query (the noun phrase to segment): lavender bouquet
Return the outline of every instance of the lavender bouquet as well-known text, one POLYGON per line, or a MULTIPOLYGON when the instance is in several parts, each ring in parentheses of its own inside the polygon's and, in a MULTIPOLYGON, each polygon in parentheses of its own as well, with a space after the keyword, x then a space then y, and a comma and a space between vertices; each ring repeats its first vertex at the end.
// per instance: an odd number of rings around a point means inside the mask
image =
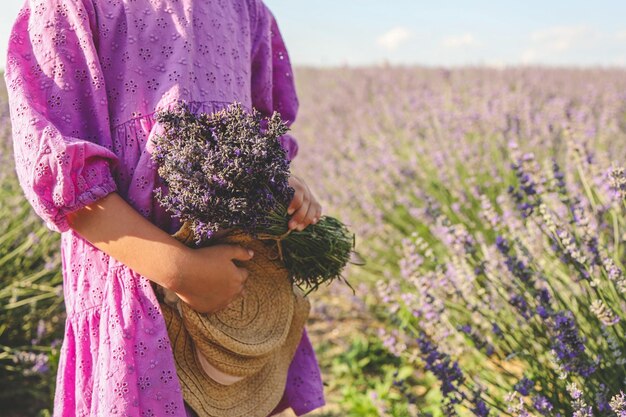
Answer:
POLYGON ((263 118, 258 111, 247 112, 240 103, 234 103, 225 109, 211 114, 193 114, 185 103, 180 103, 172 109, 159 112, 155 118, 163 127, 163 133, 156 136, 153 159, 159 166, 158 172, 167 186, 166 190, 159 188, 155 190, 157 200, 176 218, 180 218, 193 237, 194 245, 199 246, 209 241, 221 230, 239 230, 276 247, 276 256, 283 261, 293 283, 308 293, 318 288, 321 284, 338 278, 351 285, 340 275, 346 264, 360 258, 354 251, 355 238, 344 224, 333 217, 322 216, 318 222, 310 225, 302 231, 289 230, 287 209, 295 191, 288 185, 289 161, 278 138, 289 130, 276 111, 270 118, 263 118))

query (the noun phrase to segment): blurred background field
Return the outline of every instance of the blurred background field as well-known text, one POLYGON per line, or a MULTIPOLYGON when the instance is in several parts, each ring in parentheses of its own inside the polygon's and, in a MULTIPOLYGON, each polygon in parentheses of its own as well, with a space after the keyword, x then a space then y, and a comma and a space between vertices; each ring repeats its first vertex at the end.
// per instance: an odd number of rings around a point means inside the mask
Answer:
MULTIPOLYGON (((468 2, 457 0, 427 4, 408 0, 343 2, 324 0, 294 3, 290 0, 265 0, 279 22, 295 71, 301 107, 293 131, 301 147, 292 169, 308 181, 327 212, 350 224, 356 235, 357 250, 368 260, 365 268, 350 267, 345 274, 357 293, 338 282, 311 295, 313 309, 307 326, 323 371, 328 405, 312 414, 319 416, 626 416, 626 277, 625 157, 626 153, 626 32, 624 22, 626 3, 615 0, 584 1, 468 2)), ((6 93, 0 81, 0 416, 49 416, 64 320, 58 236, 46 230, 24 199, 14 174, 6 93)), ((4 60, 11 24, 24 0, 5 0, 0 21, 0 69, 4 60)))
MULTIPOLYGON (((297 73, 302 107, 294 132, 301 142, 301 153, 293 167, 315 183, 327 211, 351 223, 357 233, 357 248, 369 260, 368 268, 350 270, 351 280, 360 285, 356 298, 335 284, 317 300, 317 313, 336 305, 327 325, 336 333, 351 328, 342 338, 328 338, 324 331, 316 341, 327 379, 333 404, 349 415, 487 415, 611 415, 610 399, 625 387, 623 322, 626 306, 622 284, 624 253, 623 163, 626 150, 626 72, 622 70, 514 67, 504 70, 468 67, 457 69, 403 67, 328 70, 302 69, 297 73), (586 387, 584 395, 573 398, 569 390, 578 384, 586 387), (572 311, 576 325, 558 327, 572 311), (346 327, 330 323, 343 315, 349 316, 346 327)), ((324 327, 324 315, 315 314, 310 328, 324 327)))
MULTIPOLYGON (((338 282, 311 295, 313 310, 307 326, 324 374, 327 406, 312 414, 320 416, 365 416, 470 415, 623 416, 626 411, 626 398, 621 406, 620 393, 626 385, 626 280, 624 276, 626 225, 625 209, 626 179, 623 169, 626 152, 626 70, 523 67, 500 69, 464 67, 454 69, 382 66, 332 69, 295 68, 301 109, 292 131, 301 145, 292 170, 306 179, 328 213, 348 223, 356 234, 357 249, 367 260, 366 268, 350 267, 345 275, 357 293, 338 282)), ((0 409, 12 416, 49 416, 64 319, 57 235, 47 231, 25 201, 14 174, 6 93, 2 90, 0 104, 0 409)))

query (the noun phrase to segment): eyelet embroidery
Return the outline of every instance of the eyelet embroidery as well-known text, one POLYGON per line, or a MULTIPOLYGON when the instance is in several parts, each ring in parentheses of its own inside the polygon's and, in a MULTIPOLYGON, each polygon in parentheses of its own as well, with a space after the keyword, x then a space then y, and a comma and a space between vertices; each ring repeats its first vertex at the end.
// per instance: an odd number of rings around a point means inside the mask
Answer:
MULTIPOLYGON (((156 167, 150 163, 149 141, 155 125, 154 112, 182 100, 191 103, 193 110, 211 112, 237 100, 268 115, 278 109, 286 121, 294 121, 298 106, 290 65, 272 16, 259 0, 101 0, 30 0, 20 12, 10 39, 6 72, 18 174, 29 202, 52 230, 63 231, 64 282, 67 322, 55 406, 73 416, 114 415, 186 417, 163 317, 148 280, 96 249, 68 228, 66 214, 116 191, 143 215, 164 229, 170 227, 172 220, 154 204, 152 190, 157 181, 156 167)), ((304 337, 293 364, 294 375, 287 383, 293 404, 314 403, 324 396, 315 356, 304 337)), ((297 142, 287 134, 281 139, 292 159, 297 151, 297 142)))

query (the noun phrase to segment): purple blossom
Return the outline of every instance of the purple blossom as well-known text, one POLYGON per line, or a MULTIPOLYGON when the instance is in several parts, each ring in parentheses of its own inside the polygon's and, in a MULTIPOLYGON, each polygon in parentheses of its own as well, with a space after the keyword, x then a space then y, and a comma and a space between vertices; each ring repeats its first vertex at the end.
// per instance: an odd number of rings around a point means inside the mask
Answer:
POLYGON ((551 329, 554 336, 552 340, 552 348, 559 362, 565 371, 575 373, 584 377, 588 377, 595 372, 596 368, 593 364, 590 364, 585 352, 585 339, 580 336, 573 315, 570 311, 554 313, 551 322, 551 329))
POLYGON ((496 336, 501 337, 503 336, 503 333, 500 327, 497 323, 492 323, 492 331, 496 336))
POLYGON ((542 288, 538 290, 538 294, 539 302, 544 306, 545 306, 549 305, 552 299, 552 298, 549 292, 546 288, 542 288))
POLYGON ((394 379, 393 380, 393 385, 399 389, 403 396, 409 404, 416 404, 419 399, 417 395, 410 390, 410 386, 406 383, 406 379, 396 379, 399 375, 399 371, 397 369, 393 374, 394 379))
POLYGON ((609 405, 614 413, 619 417, 626 417, 626 394, 621 390, 620 393, 614 396, 610 401, 609 405))
POLYGON ((459 328, 457 329, 466 334, 471 334, 472 331, 471 326, 466 324, 467 325, 462 325, 458 327, 459 328))
POLYGON ((508 192, 516 203, 518 210, 523 218, 526 218, 535 212, 535 208, 538 207, 541 201, 541 194, 538 192, 537 185, 527 172, 524 171, 523 164, 534 159, 529 153, 521 159, 516 162, 511 163, 511 167, 518 179, 519 183, 519 190, 513 186, 509 186, 508 192))
POLYGON ((553 406, 544 395, 537 395, 532 398, 533 406, 536 410, 542 414, 542 415, 547 416, 549 415, 553 408, 553 406))
POLYGON ((288 184, 289 172, 289 160, 278 138, 289 129, 276 113, 266 122, 265 128, 261 128, 262 117, 258 111, 247 112, 240 103, 236 103, 223 110, 210 114, 195 115, 185 103, 181 102, 172 110, 167 110, 158 114, 156 120, 163 125, 162 134, 156 137, 153 158, 159 166, 159 173, 168 187, 154 190, 158 201, 175 217, 191 223, 197 243, 211 237, 218 229, 239 228, 253 236, 267 224, 266 216, 280 204, 286 207, 291 201, 294 191, 288 184))
POLYGON ((511 297, 509 301, 511 305, 515 307, 524 319, 529 319, 531 316, 528 304, 526 300, 521 294, 516 294, 511 297))
POLYGON ((36 357, 35 363, 33 364, 32 369, 33 372, 41 374, 45 374, 49 372, 50 368, 49 369, 48 362, 49 360, 48 355, 44 354, 38 354, 36 357))
POLYGON ((452 361, 448 355, 438 350, 437 346, 428 339, 426 335, 422 333, 417 339, 417 342, 425 364, 425 368, 433 373, 441 383, 441 391, 447 403, 452 404, 459 403, 464 396, 459 390, 465 379, 457 361, 452 361))
POLYGON ((622 200, 626 199, 626 170, 622 167, 612 167, 608 175, 610 184, 610 188, 613 193, 613 196, 622 200))
MULTIPOLYGON (((616 232, 623 233, 620 222, 625 208, 623 200, 610 201, 607 188, 609 178, 600 175, 607 162, 624 160, 624 149, 606 138, 626 138, 624 72, 602 72, 602 84, 617 86, 607 90, 595 83, 566 83, 563 71, 520 71, 474 75, 454 70, 431 74, 427 71, 390 69, 388 78, 380 81, 372 72, 348 72, 366 86, 372 101, 367 109, 345 106, 338 112, 324 112, 335 121, 313 129, 303 129, 312 145, 327 136, 324 154, 307 155, 306 168, 326 167, 334 174, 324 195, 329 201, 355 208, 354 220, 380 248, 371 251, 382 261, 396 261, 399 252, 387 245, 416 230, 424 239, 419 268, 402 268, 401 274, 417 298, 396 311, 414 326, 402 330, 416 337, 424 329, 438 350, 456 360, 469 350, 475 355, 473 332, 486 337, 504 357, 498 361, 511 361, 529 372, 526 378, 534 380, 515 394, 527 393, 516 411, 491 411, 498 415, 522 416, 547 414, 552 417, 573 415, 575 408, 564 392, 565 380, 558 379, 561 370, 599 368, 585 382, 585 400, 597 416, 602 403, 597 398, 598 381, 607 378, 613 394, 622 386, 624 374, 616 362, 623 360, 622 321, 606 331, 619 335, 611 349, 600 333, 600 325, 590 313, 589 303, 600 297, 613 312, 624 312, 619 302, 626 291, 626 281, 621 270, 622 261, 612 266, 610 258, 622 252, 611 221, 618 218, 616 232), (559 228, 571 232, 571 247, 589 260, 578 265, 563 249, 559 228), (558 310, 574 308, 575 328, 554 325, 558 310), (464 248, 465 236, 459 239, 444 231, 459 225, 476 241, 464 248), (502 169, 502 164, 513 160, 513 185, 506 194, 511 174, 502 169), (396 149, 398 135, 386 129, 389 122, 407 139, 396 149), (494 205, 477 214, 478 195, 494 205), (356 173, 354 181, 337 181, 345 170, 356 173), (355 129, 345 129, 342 120, 360 120, 355 129), (339 130, 352 140, 337 142, 333 133, 339 130), (596 354, 603 354, 602 370, 594 361, 596 354), (401 92, 407 85, 414 87, 409 97, 401 92), (588 139, 585 133, 596 130, 598 136, 588 139), (575 279, 589 273, 590 281, 575 279), (372 140, 364 133, 369 129, 374 132, 372 140), (598 253, 604 264, 596 268, 598 253), (415 321, 409 311, 420 312, 415 321), (576 349, 578 339, 586 349, 576 349), (579 353, 568 359, 566 351, 579 353), (588 272, 573 269, 590 266, 588 272), (587 149, 594 149, 593 159, 587 149), (591 159, 596 166, 586 166, 591 159)), ((516 381, 505 378, 487 360, 463 361, 464 386, 490 384, 484 400, 503 406, 502 399, 516 381)), ((626 195, 626 175, 619 169, 613 176, 613 189, 620 198, 626 195)), ((399 296, 390 296, 385 313, 396 309, 399 296)), ((311 73, 334 86, 338 76, 311 73)), ((334 101, 318 100, 325 103, 323 110, 336 109, 334 101)), ((465 398, 466 414, 472 414, 474 403, 465 398)), ((313 121, 318 108, 305 115, 313 121)), ((389 317, 387 326, 397 327, 397 322, 389 317)), ((568 377, 583 380, 573 370, 568 377)), ((408 264, 412 258, 403 253, 408 264)))
POLYGON ((486 404, 483 400, 479 399, 475 401, 474 406, 471 411, 477 416, 480 417, 487 417, 489 414, 489 409, 486 404))
POLYGON ((549 316, 550 315, 547 309, 543 305, 539 305, 536 309, 537 314, 543 319, 547 319, 549 316))
POLYGON ((532 276, 532 270, 525 265, 525 263, 516 256, 510 253, 511 247, 505 238, 501 236, 497 236, 496 241, 496 246, 501 253, 505 258, 505 264, 511 273, 525 283, 530 283, 532 276))
POLYGON ((515 391, 519 392, 520 394, 524 396, 528 396, 533 389, 535 384, 532 380, 524 376, 521 380, 516 383, 514 387, 515 391))
POLYGON ((45 334, 46 330, 46 328, 44 320, 40 319, 38 322, 37 327, 36 334, 35 338, 31 340, 31 344, 34 345, 38 344, 41 341, 45 334))

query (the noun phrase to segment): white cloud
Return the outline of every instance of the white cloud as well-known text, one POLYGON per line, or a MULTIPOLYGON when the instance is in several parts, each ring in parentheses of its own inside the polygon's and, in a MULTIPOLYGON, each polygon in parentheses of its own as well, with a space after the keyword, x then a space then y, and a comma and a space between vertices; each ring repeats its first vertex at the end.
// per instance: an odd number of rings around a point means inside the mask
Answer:
POLYGON ((626 40, 626 30, 615 33, 615 36, 617 40, 626 40))
POLYGON ((568 50, 581 43, 589 40, 598 34, 590 28, 584 25, 577 26, 556 26, 541 30, 531 33, 530 38, 535 47, 545 51, 559 52, 568 50))
POLYGON ((523 51, 520 61, 523 65, 531 64, 536 62, 539 56, 539 54, 537 50, 533 48, 529 48, 523 51))
POLYGON ((468 33, 458 36, 453 36, 445 37, 442 42, 443 46, 447 48, 451 48, 472 47, 479 46, 480 44, 476 39, 472 33, 468 33))
POLYGON ((586 53, 601 44, 608 45, 611 39, 606 37, 608 34, 597 30, 586 25, 563 25, 550 27, 532 32, 528 37, 528 44, 520 56, 520 62, 523 64, 536 64, 548 62, 558 62, 565 57, 579 55, 582 53, 586 53))
POLYGON ((386 49, 391 50, 395 50, 402 44, 409 40, 413 36, 412 32, 408 29, 404 27, 399 26, 392 29, 378 37, 376 43, 380 46, 386 49))
POLYGON ((613 61, 613 65, 624 67, 626 67, 626 57, 618 57, 613 61))
POLYGON ((497 70, 505 69, 507 66, 507 62, 501 59, 489 59, 484 62, 484 66, 494 69, 499 69, 497 70))

